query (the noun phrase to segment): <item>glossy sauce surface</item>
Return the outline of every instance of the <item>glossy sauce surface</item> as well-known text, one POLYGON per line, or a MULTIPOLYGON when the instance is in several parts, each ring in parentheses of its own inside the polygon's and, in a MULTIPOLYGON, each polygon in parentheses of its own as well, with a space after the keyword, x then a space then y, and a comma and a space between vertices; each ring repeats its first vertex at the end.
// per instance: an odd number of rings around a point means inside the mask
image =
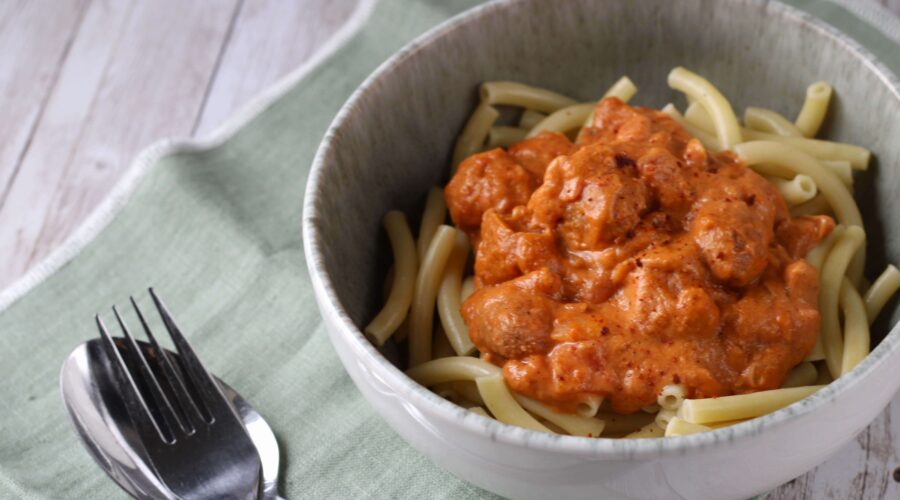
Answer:
POLYGON ((834 228, 833 220, 824 216, 792 218, 782 197, 770 183, 741 164, 731 153, 712 154, 667 116, 652 109, 630 107, 613 97, 598 104, 592 126, 584 128, 575 144, 562 134, 545 133, 507 148, 478 153, 466 159, 444 190, 453 223, 469 234, 476 249, 475 272, 477 291, 464 302, 462 312, 473 341, 487 360, 501 366, 511 389, 570 412, 590 394, 603 395, 617 412, 630 413, 655 402, 663 385, 681 382, 693 399, 777 388, 814 346, 819 327, 817 272, 801 258, 834 228))

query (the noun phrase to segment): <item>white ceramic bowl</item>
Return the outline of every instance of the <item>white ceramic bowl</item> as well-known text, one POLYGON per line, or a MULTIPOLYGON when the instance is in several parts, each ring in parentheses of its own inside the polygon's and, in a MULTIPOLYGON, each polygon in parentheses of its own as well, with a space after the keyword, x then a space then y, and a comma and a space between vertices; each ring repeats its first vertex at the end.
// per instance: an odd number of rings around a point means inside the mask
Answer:
POLYGON ((379 224, 384 212, 400 207, 415 221, 428 187, 446 182, 449 149, 475 102, 479 82, 506 78, 537 84, 587 100, 624 73, 630 76, 641 89, 634 102, 659 107, 676 95, 665 86, 665 75, 675 65, 684 65, 711 79, 742 109, 746 104, 763 105, 791 114, 797 112, 807 84, 823 78, 833 84, 838 95, 825 130, 827 137, 868 146, 879 160, 856 184, 870 239, 869 276, 879 271, 887 261, 900 262, 900 225, 884 216, 900 210, 900 174, 893 168, 900 160, 900 107, 900 86, 895 76, 853 41, 805 14, 780 4, 754 0, 713 1, 707 0, 573 1, 508 0, 473 9, 435 28, 396 54, 363 83, 337 116, 319 150, 308 181, 303 222, 306 256, 316 296, 332 341, 346 369, 365 398, 405 440, 436 463, 464 479, 496 493, 515 498, 744 498, 771 489, 826 460, 877 415, 900 386, 900 332, 887 330, 899 317, 895 300, 873 331, 878 347, 857 369, 805 400, 767 416, 712 432, 684 437, 647 440, 590 439, 537 433, 484 418, 439 398, 404 375, 390 346, 380 354, 359 331, 380 307, 380 287, 390 254, 379 224))

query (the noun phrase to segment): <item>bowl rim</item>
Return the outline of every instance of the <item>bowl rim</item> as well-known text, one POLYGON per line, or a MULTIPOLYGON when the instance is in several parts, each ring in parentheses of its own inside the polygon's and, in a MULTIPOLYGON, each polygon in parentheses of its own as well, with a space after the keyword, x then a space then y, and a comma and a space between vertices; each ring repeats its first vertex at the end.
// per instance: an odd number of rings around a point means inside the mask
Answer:
MULTIPOLYGON (((436 395, 410 378, 382 355, 355 324, 341 304, 326 268, 317 222, 321 216, 318 209, 319 187, 324 169, 328 166, 340 128, 352 117, 359 103, 383 76, 393 71, 437 39, 450 35, 463 25, 529 0, 497 0, 467 10, 448 19, 415 38, 377 67, 350 96, 330 125, 317 151, 308 176, 302 216, 302 236, 308 270, 323 318, 328 323, 330 319, 346 339, 353 354, 374 370, 373 374, 416 407, 426 409, 432 414, 464 430, 505 444, 572 455, 610 459, 635 459, 677 455, 712 447, 721 442, 749 439, 823 407, 836 397, 850 390, 883 364, 900 344, 900 323, 896 324, 874 350, 848 374, 837 379, 812 395, 787 407, 743 423, 709 432, 663 439, 629 439, 591 438, 543 433, 509 425, 464 409, 436 395)), ((894 73, 857 42, 834 27, 806 12, 778 1, 758 0, 729 0, 735 3, 750 4, 768 9, 766 14, 808 27, 831 39, 865 64, 900 101, 900 82, 894 73)))

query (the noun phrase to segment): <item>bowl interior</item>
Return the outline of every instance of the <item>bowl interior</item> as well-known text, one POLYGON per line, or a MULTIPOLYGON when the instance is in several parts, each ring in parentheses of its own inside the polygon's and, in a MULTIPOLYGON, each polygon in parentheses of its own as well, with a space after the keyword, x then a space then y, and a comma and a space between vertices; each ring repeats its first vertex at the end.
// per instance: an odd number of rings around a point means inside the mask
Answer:
MULTIPOLYGON (((390 250, 380 224, 385 211, 404 209, 415 231, 427 189, 447 182, 449 157, 456 137, 476 103, 478 84, 488 80, 514 80, 549 88, 583 100, 594 100, 621 75, 628 75, 640 88, 631 104, 659 107, 672 100, 683 109, 684 101, 666 85, 666 74, 679 64, 708 77, 731 101, 739 115, 747 105, 767 107, 793 118, 800 109, 807 85, 821 79, 833 84, 836 95, 821 137, 862 145, 874 151, 875 159, 867 172, 856 174, 856 196, 862 210, 869 239, 867 275, 872 280, 888 262, 900 263, 900 225, 889 217, 900 209, 900 141, 890 139, 900 137, 900 94, 895 78, 852 42, 797 11, 772 2, 751 0, 716 1, 712 0, 570 1, 512 0, 481 8, 448 24, 404 50, 364 84, 338 118, 319 157, 321 167, 315 186, 315 227, 327 275, 343 309, 358 327, 363 327, 381 306, 383 281, 390 261, 390 250)), ((873 329, 874 342, 879 342, 900 316, 894 299, 873 329)), ((389 348, 386 352, 395 364, 398 359, 389 348)))

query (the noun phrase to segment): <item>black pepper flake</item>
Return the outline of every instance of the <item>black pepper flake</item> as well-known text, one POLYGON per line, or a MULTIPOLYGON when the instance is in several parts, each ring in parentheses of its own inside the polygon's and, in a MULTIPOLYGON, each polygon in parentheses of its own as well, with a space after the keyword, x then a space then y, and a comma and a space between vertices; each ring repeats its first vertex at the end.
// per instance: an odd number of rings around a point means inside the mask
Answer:
POLYGON ((755 203, 756 198, 755 194, 751 194, 746 198, 745 203, 749 206, 753 206, 755 203))
POLYGON ((638 268, 642 268, 643 266, 643 264, 640 258, 639 258, 635 260, 635 263, 638 268))
POLYGON ((632 159, 625 155, 620 153, 615 155, 614 159, 617 167, 621 168, 628 167, 634 167, 636 163, 632 159))
POLYGON ((610 332, 609 328, 607 326, 603 326, 600 331, 601 336, 605 336, 609 334, 610 332))

